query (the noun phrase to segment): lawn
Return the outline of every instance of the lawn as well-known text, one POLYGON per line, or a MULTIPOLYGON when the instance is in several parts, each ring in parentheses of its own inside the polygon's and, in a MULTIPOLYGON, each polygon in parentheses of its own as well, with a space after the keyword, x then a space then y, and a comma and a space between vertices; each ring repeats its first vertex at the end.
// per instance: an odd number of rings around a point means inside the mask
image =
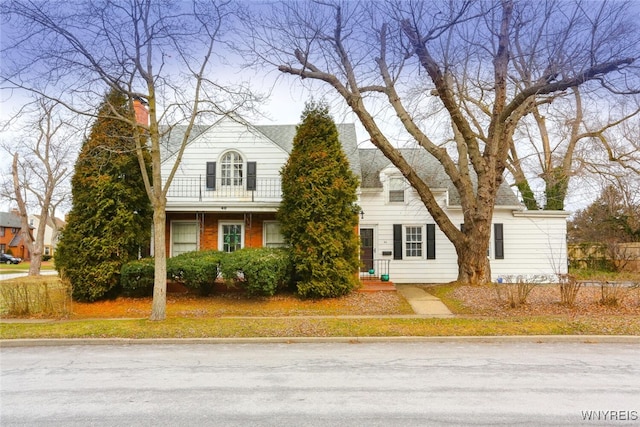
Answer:
MULTIPOLYGON (((357 292, 342 298, 322 300, 302 300, 291 294, 278 295, 270 298, 249 298, 233 293, 206 297, 169 293, 167 300, 167 320, 160 322, 149 321, 151 298, 121 298, 93 303, 70 303, 61 315, 33 314, 28 322, 12 322, 8 319, 0 324, 0 337, 6 339, 27 338, 170 338, 243 337, 303 337, 434 336, 557 335, 640 335, 640 289, 621 289, 616 305, 599 303, 600 289, 593 287, 582 288, 574 307, 560 306, 557 286, 544 285, 534 288, 525 304, 513 309, 499 298, 493 286, 474 287, 449 285, 423 285, 425 290, 439 297, 457 315, 453 318, 439 319, 414 317, 410 307, 399 293, 387 292, 371 293, 357 292)), ((1 316, 7 319, 6 303, 0 301, 1 316)), ((42 280, 58 280, 54 277, 42 280)))
MULTIPOLYGON (((30 267, 30 262, 22 262, 18 264, 0 264, 0 274, 23 273, 28 271, 30 267)), ((49 271, 54 269, 53 261, 45 261, 47 262, 42 262, 41 271, 49 271)))

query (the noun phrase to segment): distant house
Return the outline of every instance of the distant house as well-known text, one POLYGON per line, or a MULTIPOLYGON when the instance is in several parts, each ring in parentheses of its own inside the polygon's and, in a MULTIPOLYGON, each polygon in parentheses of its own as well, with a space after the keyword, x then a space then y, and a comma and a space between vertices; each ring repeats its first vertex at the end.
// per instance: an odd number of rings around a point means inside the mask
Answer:
MULTIPOLYGON (((168 257, 199 249, 215 249, 229 252, 245 247, 276 247, 285 245, 276 214, 281 198, 280 170, 288 159, 296 129, 296 125, 252 125, 239 119, 224 118, 212 125, 197 127, 193 131, 167 196, 166 247, 168 257)), ((396 168, 376 149, 358 149, 354 124, 338 125, 341 143, 354 171, 361 179, 359 204, 362 209, 359 230, 361 238, 362 268, 364 275, 382 265, 394 283, 437 283, 455 280, 458 272, 456 253, 453 246, 439 229, 424 206, 396 168)), ((500 190, 493 219, 493 232, 487 254, 491 262, 494 279, 499 276, 565 273, 567 267, 566 212, 526 211, 508 186, 504 185, 500 190)), ((462 223, 462 213, 457 193, 440 165, 423 150, 403 150, 403 154, 422 175, 454 223, 462 223)), ((162 177, 167 177, 175 159, 181 129, 174 129, 174 133, 164 143, 162 177)))
MULTIPOLYGON (((42 252, 44 256, 54 256, 56 246, 59 238, 58 233, 54 236, 54 232, 53 228, 50 224, 46 224, 45 229, 45 233, 43 245, 43 252, 42 252)), ((29 215, 29 225, 37 230, 39 226, 40 222, 40 215, 29 215)), ((66 224, 65 221, 59 218, 54 218, 58 232, 62 230, 66 224)))
POLYGON ((24 260, 30 260, 30 255, 27 246, 24 241, 20 232, 21 226, 21 221, 19 215, 15 212, 0 212, 0 253, 9 253, 24 260))

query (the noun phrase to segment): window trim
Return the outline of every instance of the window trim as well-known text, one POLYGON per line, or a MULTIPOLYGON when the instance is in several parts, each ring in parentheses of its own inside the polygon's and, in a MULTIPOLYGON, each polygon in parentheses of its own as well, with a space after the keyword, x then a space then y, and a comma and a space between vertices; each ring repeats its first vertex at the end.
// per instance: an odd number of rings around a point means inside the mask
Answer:
POLYGON ((388 180, 387 199, 388 203, 399 204, 404 204, 406 201, 406 183, 403 177, 399 176, 390 176, 388 180), (392 185, 393 181, 394 182, 399 182, 402 189, 391 189, 396 186, 392 185), (396 200, 401 195, 403 200, 396 200))
POLYGON ((243 187, 246 180, 246 160, 244 155, 239 150, 227 150, 221 154, 219 161, 220 175, 220 187, 234 188, 243 187), (241 162, 236 162, 233 157, 230 162, 225 162, 225 157, 234 155, 238 156, 241 162), (229 166, 229 172, 230 176, 225 176, 225 168, 229 166), (238 171, 240 176, 235 176, 238 171), (238 164, 241 168, 237 168, 238 164))
POLYGON ((403 244, 404 254, 406 258, 411 259, 424 259, 425 255, 425 240, 424 225, 403 224, 403 244), (420 241, 412 241, 410 242, 408 238, 409 234, 409 228, 419 230, 420 236, 420 241), (419 244, 419 249, 413 248, 411 250, 412 252, 418 250, 420 255, 409 255, 410 249, 408 246, 410 244, 419 244))
POLYGON ((237 249, 243 249, 245 246, 245 225, 244 221, 240 220, 219 220, 218 223, 218 250, 223 252, 227 252, 224 249, 224 225, 239 225, 241 228, 241 234, 240 247, 237 249))

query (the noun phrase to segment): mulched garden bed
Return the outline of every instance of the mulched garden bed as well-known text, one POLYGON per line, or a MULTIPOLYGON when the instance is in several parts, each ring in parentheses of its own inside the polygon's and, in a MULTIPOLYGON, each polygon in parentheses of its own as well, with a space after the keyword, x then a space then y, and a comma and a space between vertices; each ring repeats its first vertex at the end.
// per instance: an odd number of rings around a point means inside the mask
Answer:
POLYGON ((525 316, 568 315, 640 315, 640 288, 619 288, 617 292, 618 300, 618 305, 601 304, 602 296, 601 286, 584 286, 579 290, 573 307, 568 307, 560 304, 560 290, 558 285, 536 285, 529 294, 525 304, 512 308, 507 301, 503 291, 500 299, 496 287, 505 285, 490 285, 488 286, 460 286, 454 289, 450 296, 461 301, 462 305, 469 310, 469 314, 493 316, 525 316))

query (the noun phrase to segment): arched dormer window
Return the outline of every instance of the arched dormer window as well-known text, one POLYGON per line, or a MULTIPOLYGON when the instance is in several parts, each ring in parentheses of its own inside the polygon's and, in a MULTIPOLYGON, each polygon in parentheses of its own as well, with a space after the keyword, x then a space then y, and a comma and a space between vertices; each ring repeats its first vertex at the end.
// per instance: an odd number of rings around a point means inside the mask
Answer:
POLYGON ((242 156, 237 152, 231 151, 226 153, 222 156, 220 164, 221 180, 221 186, 242 186, 243 184, 244 161, 242 156))

